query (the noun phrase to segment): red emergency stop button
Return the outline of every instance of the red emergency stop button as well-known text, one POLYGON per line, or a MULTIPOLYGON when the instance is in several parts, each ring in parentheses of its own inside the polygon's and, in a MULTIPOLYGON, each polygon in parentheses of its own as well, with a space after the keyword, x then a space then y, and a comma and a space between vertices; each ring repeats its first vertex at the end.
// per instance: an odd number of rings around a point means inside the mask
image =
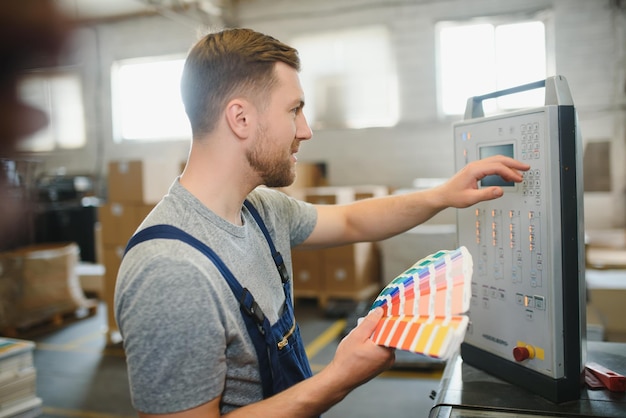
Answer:
POLYGON ((516 361, 521 362, 527 359, 531 359, 535 357, 535 351, 533 347, 529 345, 524 345, 526 346, 518 346, 513 349, 513 355, 516 361))
POLYGON ((516 361, 520 362, 525 360, 529 358, 530 356, 529 350, 525 347, 522 347, 518 346, 513 349, 513 355, 516 361))

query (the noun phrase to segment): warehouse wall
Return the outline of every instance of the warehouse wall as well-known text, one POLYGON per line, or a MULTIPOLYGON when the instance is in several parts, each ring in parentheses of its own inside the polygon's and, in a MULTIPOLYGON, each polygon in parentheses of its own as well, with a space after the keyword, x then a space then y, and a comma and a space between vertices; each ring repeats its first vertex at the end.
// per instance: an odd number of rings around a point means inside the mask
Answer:
MULTIPOLYGON (((625 13, 609 0, 510 0, 505 2, 490 0, 452 0, 446 1, 410 0, 241 0, 239 4, 239 24, 265 32, 287 42, 298 34, 383 23, 389 27, 394 43, 401 93, 401 119, 397 127, 359 130, 333 129, 316 131, 313 139, 302 146, 299 155, 300 161, 327 161, 329 181, 332 185, 383 184, 398 188, 410 187, 414 178, 422 177, 449 177, 453 172, 452 119, 442 119, 437 115, 434 24, 439 20, 544 10, 553 10, 554 58, 554 73, 567 77, 579 115, 584 142, 610 140, 613 189, 610 193, 586 193, 586 223, 593 227, 624 226, 626 213, 624 201, 626 145, 624 77, 625 13)), ((110 66, 117 59, 185 52, 198 36, 197 29, 162 17, 147 17, 102 24, 84 29, 82 66, 85 72, 89 145, 83 150, 45 155, 46 168, 66 167, 68 171, 97 172, 106 176, 106 161, 125 158, 185 158, 190 144, 186 141, 143 144, 114 143, 112 138, 110 100, 110 66)))
POLYGON ((442 120, 437 116, 434 25, 438 20, 461 19, 477 15, 493 15, 553 10, 554 58, 554 74, 564 75, 568 80, 578 112, 584 141, 607 140, 612 141, 613 193, 586 193, 586 222, 591 227, 607 227, 624 224, 624 177, 624 159, 626 152, 624 145, 624 40, 624 12, 612 8, 610 1, 560 0, 511 0, 506 2, 487 0, 459 1, 411 1, 323 0, 314 2, 286 0, 249 0, 242 3, 240 18, 243 25, 269 32, 286 41, 298 34, 354 26, 381 23, 388 25, 394 39, 400 76, 402 120, 398 127, 387 129, 317 131, 313 140, 302 147, 301 158, 328 161, 331 181, 337 184, 349 184, 369 182, 405 187, 416 177, 447 177, 453 173, 452 120, 442 120))

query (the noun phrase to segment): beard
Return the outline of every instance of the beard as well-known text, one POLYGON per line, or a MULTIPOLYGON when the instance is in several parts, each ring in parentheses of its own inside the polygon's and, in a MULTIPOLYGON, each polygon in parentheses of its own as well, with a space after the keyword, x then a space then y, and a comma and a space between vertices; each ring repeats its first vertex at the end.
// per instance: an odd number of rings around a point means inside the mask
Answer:
POLYGON ((288 151, 277 149, 272 149, 273 143, 263 126, 259 126, 257 133, 258 140, 253 148, 246 153, 247 161, 261 179, 263 185, 270 187, 285 187, 291 185, 295 179, 295 166, 291 161, 291 146, 288 151))

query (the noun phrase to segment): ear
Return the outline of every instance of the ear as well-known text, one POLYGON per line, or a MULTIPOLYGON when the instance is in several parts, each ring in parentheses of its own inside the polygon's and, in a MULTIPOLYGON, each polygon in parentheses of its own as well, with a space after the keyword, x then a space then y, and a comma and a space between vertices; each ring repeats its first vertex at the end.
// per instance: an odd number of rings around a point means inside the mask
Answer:
POLYGON ((232 132, 241 139, 247 138, 253 131, 256 116, 255 107, 248 101, 244 99, 238 98, 230 101, 227 105, 225 113, 226 120, 232 132))

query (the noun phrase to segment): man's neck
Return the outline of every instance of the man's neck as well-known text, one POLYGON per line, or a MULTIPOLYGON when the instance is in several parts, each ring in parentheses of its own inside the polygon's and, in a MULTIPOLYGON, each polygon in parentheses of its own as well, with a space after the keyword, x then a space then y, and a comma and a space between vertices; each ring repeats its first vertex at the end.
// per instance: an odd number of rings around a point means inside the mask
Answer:
POLYGON ((234 161, 224 158, 220 159, 200 157, 192 153, 183 173, 180 178, 180 184, 184 187, 209 209, 232 224, 242 225, 241 212, 243 202, 249 193, 257 186, 246 173, 246 168, 242 167, 234 161))

